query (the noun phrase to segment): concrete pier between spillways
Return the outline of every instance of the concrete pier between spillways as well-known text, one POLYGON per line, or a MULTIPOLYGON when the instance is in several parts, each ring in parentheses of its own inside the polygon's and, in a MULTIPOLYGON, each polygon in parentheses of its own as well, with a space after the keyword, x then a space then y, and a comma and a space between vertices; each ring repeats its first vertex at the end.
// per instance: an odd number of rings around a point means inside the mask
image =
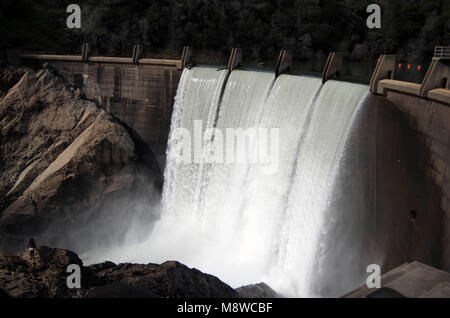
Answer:
MULTIPOLYGON (((368 219, 372 220, 366 234, 366 246, 369 254, 367 262, 382 260, 384 273, 406 262, 417 261, 450 271, 450 115, 449 60, 445 58, 434 58, 422 83, 418 84, 399 81, 394 78, 396 59, 394 55, 382 55, 372 75, 370 86, 371 95, 368 100, 363 118, 358 127, 359 138, 350 155, 357 161, 358 170, 353 173, 359 175, 362 189, 366 192, 370 205, 368 219)), ((173 103, 181 73, 185 66, 195 66, 192 48, 185 47, 179 60, 140 59, 141 48, 135 47, 131 58, 99 57, 89 57, 89 47, 84 44, 81 56, 63 56, 28 54, 21 54, 22 61, 47 62, 83 91, 88 98, 96 99, 100 105, 123 121, 140 135, 147 144, 164 152, 170 126, 173 103)), ((323 83, 332 78, 339 79, 340 71, 344 62, 342 53, 331 53, 324 68, 323 83)), ((275 72, 276 76, 289 71, 293 58, 288 51, 281 51, 275 72)), ((242 55, 239 49, 233 49, 228 64, 229 73, 242 65, 242 55)))

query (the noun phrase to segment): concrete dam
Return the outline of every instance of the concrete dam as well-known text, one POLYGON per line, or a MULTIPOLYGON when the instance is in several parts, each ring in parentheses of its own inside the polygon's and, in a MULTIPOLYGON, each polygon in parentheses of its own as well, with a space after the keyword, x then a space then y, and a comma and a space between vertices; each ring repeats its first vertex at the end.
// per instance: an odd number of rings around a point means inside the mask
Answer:
POLYGON ((239 49, 233 49, 228 66, 222 69, 195 66, 191 48, 184 48, 181 60, 176 61, 139 59, 139 48, 135 47, 132 58, 89 57, 85 47, 82 56, 66 57, 22 53, 21 58, 30 63, 46 61, 103 107, 129 125, 155 150, 167 148, 161 217, 146 242, 95 253, 96 261, 108 259, 117 262, 156 262, 175 259, 216 275, 234 287, 263 280, 280 293, 287 296, 340 296, 365 283, 367 264, 380 264, 384 273, 406 262, 416 261, 450 271, 450 120, 449 59, 434 58, 421 85, 395 80, 395 56, 381 55, 368 85, 339 81, 339 72, 344 62, 341 54, 331 52, 321 77, 289 74, 292 58, 287 51, 281 51, 275 72, 244 70, 239 49), (218 152, 216 141, 220 133, 228 128, 279 128, 279 168, 272 174, 264 174, 258 165, 234 163, 222 164, 205 160, 218 152), (198 124, 211 133, 202 140, 207 152, 202 152, 198 161, 182 164, 176 160, 185 140, 175 133, 180 127, 192 132, 198 124))

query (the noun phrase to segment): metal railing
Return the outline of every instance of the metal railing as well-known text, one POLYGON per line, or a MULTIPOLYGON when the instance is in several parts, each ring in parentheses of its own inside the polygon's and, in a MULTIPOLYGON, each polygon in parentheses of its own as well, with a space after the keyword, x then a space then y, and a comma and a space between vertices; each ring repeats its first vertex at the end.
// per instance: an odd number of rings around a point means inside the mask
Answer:
POLYGON ((450 46, 436 46, 434 52, 434 57, 450 57, 450 46))

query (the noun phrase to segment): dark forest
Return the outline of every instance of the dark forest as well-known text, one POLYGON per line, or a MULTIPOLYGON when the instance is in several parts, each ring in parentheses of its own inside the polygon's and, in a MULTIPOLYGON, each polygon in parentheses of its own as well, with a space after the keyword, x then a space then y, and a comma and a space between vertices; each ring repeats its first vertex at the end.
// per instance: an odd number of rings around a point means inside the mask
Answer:
POLYGON ((280 49, 291 49, 296 59, 324 58, 330 50, 345 52, 347 57, 357 61, 375 60, 381 53, 397 54, 401 60, 419 63, 430 59, 435 45, 447 45, 450 41, 450 2, 443 0, 340 0, 159 0, 155 1, 129 0, 81 0, 77 2, 82 8, 82 30, 66 28, 66 6, 74 1, 56 0, 2 0, 0 6, 0 47, 60 53, 77 53, 82 42, 89 42, 93 54, 117 56, 130 56, 133 44, 141 44, 144 48, 144 56, 179 56, 182 46, 189 45, 200 51, 212 55, 226 55, 232 47, 243 47, 246 57, 256 61, 272 60, 280 49), (369 3, 379 3, 382 11, 382 29, 369 29, 366 25, 367 14, 366 9, 369 3))

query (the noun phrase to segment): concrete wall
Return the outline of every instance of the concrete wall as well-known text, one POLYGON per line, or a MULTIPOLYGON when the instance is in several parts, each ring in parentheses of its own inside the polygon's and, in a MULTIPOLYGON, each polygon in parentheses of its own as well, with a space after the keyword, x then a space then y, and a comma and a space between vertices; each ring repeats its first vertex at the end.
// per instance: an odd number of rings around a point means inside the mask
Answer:
POLYGON ((450 87, 449 81, 450 77, 450 58, 433 58, 432 62, 429 68, 422 84, 422 89, 420 95, 424 97, 429 97, 428 94, 429 91, 439 88, 446 89, 448 90, 450 87), (442 79, 446 79, 445 85, 442 85, 442 79))
MULTIPOLYGON (((394 91, 387 91, 386 96, 370 95, 352 138, 352 144, 349 149, 350 165, 350 173, 345 179, 343 187, 348 192, 359 193, 364 204, 361 208, 366 213, 351 216, 357 220, 348 220, 337 237, 345 237, 345 233, 353 222, 363 227, 365 239, 360 243, 361 255, 366 254, 365 264, 381 264, 384 273, 406 262, 418 261, 450 272, 450 109, 448 105, 424 99, 416 96, 394 91), (416 211, 416 219, 412 221, 410 211, 416 211)), ((346 245, 352 244, 350 238, 346 245)))
MULTIPOLYGON (((441 240, 442 252, 442 257, 439 264, 431 264, 450 271, 450 107, 444 104, 389 90, 386 94, 386 99, 392 102, 401 113, 410 128, 412 134, 417 143, 415 152, 413 157, 409 158, 412 167, 411 174, 416 175, 423 179, 422 188, 419 197, 418 208, 417 212, 430 218, 440 219, 442 232, 441 240)), ((431 226, 420 229, 423 235, 431 235, 440 229, 436 222, 431 226)), ((424 242, 424 252, 432 250, 432 241, 424 242)))
POLYGON ((385 90, 391 90, 414 95, 446 104, 450 105, 450 85, 448 80, 450 76, 450 58, 433 58, 425 76, 421 84, 412 83, 408 82, 395 80, 393 76, 395 68, 396 55, 382 55, 379 59, 370 81, 370 92, 377 94, 386 95, 385 90))
POLYGON ((339 222, 334 222, 331 230, 327 232, 323 242, 324 258, 317 267, 316 281, 322 283, 318 293, 324 296, 337 296, 342 295, 364 284, 367 277, 366 269, 369 264, 380 264, 384 273, 406 262, 418 261, 435 267, 448 269, 450 265, 449 252, 450 243, 448 214, 449 210, 448 201, 449 188, 448 172, 450 127, 447 123, 450 119, 449 107, 441 105, 422 105, 423 99, 398 93, 387 96, 370 95, 358 115, 357 120, 346 142, 346 158, 341 164, 333 198, 329 203, 339 214, 339 222), (410 215, 411 211, 416 211, 416 219, 412 221, 410 215), (448 128, 443 130, 446 121, 448 128))
POLYGON ((166 144, 169 130, 173 103, 181 72, 176 68, 168 66, 120 64, 67 62, 63 61, 53 61, 48 63, 54 67, 70 81, 81 88, 88 98, 98 100, 100 105, 123 121, 140 135, 143 140, 149 144, 166 144))
POLYGON ((380 56, 380 60, 371 78, 371 92, 382 96, 372 95, 370 122, 366 125, 377 125, 371 129, 376 144, 377 154, 370 160, 376 160, 376 201, 377 225, 381 226, 383 234, 374 235, 374 241, 380 250, 384 250, 388 263, 385 269, 391 269, 405 262, 418 261, 450 271, 450 109, 450 93, 448 81, 443 88, 443 83, 450 73, 450 60, 446 58, 434 58, 422 83, 418 84, 398 81, 388 77, 395 63, 395 56, 380 56), (416 211, 417 219, 409 224, 409 228, 405 227, 404 214, 408 211, 416 211), (403 260, 399 259, 400 254, 404 255, 403 260))

